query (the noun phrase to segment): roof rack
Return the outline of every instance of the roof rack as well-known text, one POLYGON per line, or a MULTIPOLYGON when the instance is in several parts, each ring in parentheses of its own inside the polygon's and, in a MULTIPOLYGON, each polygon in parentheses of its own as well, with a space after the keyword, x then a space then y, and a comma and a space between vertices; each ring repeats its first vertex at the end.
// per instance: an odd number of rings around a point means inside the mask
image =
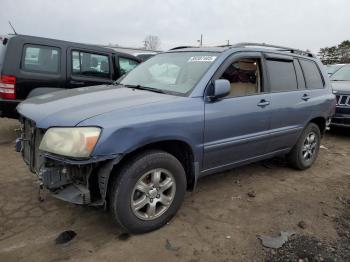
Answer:
POLYGON ((227 46, 230 48, 235 48, 253 46, 267 48, 276 49, 279 51, 284 51, 296 54, 310 57, 314 57, 314 55, 310 52, 305 51, 293 48, 275 45, 273 45, 262 43, 256 43, 245 42, 241 43, 238 43, 233 45, 227 46))
POLYGON ((169 49, 169 51, 174 50, 180 49, 191 48, 199 48, 196 46, 179 46, 169 49))

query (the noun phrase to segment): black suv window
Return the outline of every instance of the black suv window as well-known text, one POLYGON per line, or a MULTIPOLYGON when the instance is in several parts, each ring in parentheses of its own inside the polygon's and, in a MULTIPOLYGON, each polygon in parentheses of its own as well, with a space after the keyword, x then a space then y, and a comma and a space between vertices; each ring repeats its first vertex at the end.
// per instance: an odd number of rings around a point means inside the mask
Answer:
POLYGON ((233 97, 242 96, 252 95, 260 93, 262 89, 261 86, 262 81, 261 80, 261 66, 260 59, 254 58, 244 58, 230 64, 224 72, 220 78, 221 79, 225 79, 229 81, 231 85, 231 90, 229 96, 233 97))
POLYGON ((130 71, 136 67, 139 63, 136 61, 131 59, 120 57, 119 58, 119 62, 120 74, 122 75, 129 72, 130 71))
POLYGON ((293 60, 289 61, 267 60, 266 63, 269 77, 270 85, 270 91, 272 92, 276 92, 293 91, 298 89, 297 81, 293 60))
POLYGON ((23 54, 22 63, 22 70, 41 72, 50 73, 59 73, 60 55, 60 49, 55 47, 44 46, 34 45, 25 45, 23 54))
POLYGON ((73 74, 78 74, 86 76, 100 77, 109 78, 110 74, 110 70, 109 57, 106 55, 97 54, 79 51, 73 51, 72 54, 72 70, 73 74))
POLYGON ((330 79, 333 81, 350 81, 350 66, 348 65, 346 66, 344 66, 332 75, 330 79))
POLYGON ((6 39, 0 36, 0 69, 1 71, 1 67, 5 54, 5 52, 7 40, 4 40, 6 39))
POLYGON ((302 69, 303 70, 307 88, 310 89, 319 89, 324 87, 324 83, 317 65, 314 61, 299 59, 302 69))

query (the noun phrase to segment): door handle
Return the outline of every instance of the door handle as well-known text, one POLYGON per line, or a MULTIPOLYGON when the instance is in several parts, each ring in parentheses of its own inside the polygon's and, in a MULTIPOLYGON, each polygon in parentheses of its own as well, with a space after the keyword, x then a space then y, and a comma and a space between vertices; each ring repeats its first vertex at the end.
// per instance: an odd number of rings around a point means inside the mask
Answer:
POLYGON ((302 100, 307 101, 311 98, 310 95, 306 94, 305 93, 302 97, 302 100))
POLYGON ((263 108, 271 104, 270 103, 270 102, 264 99, 263 99, 256 105, 263 108))

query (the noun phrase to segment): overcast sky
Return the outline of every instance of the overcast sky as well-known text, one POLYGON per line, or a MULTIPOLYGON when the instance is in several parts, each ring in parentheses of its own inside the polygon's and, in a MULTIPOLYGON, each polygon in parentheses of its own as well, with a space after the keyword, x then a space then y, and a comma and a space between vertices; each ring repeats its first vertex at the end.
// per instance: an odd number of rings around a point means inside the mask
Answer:
POLYGON ((202 32, 204 45, 224 45, 228 39, 230 43, 251 41, 283 45, 304 49, 309 49, 316 53, 322 47, 339 44, 343 40, 350 39, 350 0, 220 0, 216 1, 202 0, 101 0, 97 1, 89 0, 55 0, 0 0, 0 34, 11 32, 7 21, 10 20, 18 33, 87 43, 104 44, 112 43, 123 46, 140 47, 146 35, 157 35, 161 41, 161 49, 166 50, 177 45, 196 45, 202 32))

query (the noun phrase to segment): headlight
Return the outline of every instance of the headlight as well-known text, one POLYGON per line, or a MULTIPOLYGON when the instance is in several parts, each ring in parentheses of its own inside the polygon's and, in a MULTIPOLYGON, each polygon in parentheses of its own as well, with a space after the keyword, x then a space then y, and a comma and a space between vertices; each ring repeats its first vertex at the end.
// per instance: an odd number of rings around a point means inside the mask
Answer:
POLYGON ((89 156, 93 150, 101 133, 101 129, 96 127, 76 127, 72 128, 52 128, 48 129, 43 138, 38 149, 48 152, 60 155, 80 158, 89 156))

